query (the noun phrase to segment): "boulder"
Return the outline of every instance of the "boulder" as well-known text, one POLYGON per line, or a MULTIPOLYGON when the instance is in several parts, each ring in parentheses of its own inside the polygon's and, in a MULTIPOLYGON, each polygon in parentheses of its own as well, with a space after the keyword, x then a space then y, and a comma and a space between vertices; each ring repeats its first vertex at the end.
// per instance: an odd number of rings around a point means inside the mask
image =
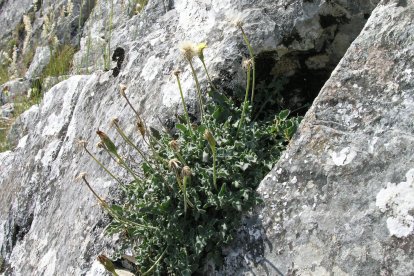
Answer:
POLYGON ((25 76, 28 79, 32 79, 40 77, 40 75, 45 67, 46 67, 50 60, 51 55, 50 48, 47 46, 43 47, 37 47, 36 50, 35 54, 29 68, 28 69, 25 76))
POLYGON ((0 86, 0 103, 4 105, 4 104, 9 103, 15 101, 21 101, 22 97, 26 97, 29 90, 31 86, 30 81, 25 79, 20 78, 18 79, 14 79, 7 82, 1 85, 0 86))
POLYGON ((245 222, 244 228, 240 229, 240 239, 229 253, 224 275, 412 275, 414 268, 414 149, 414 82, 414 1, 383 1, 373 12, 362 32, 353 43, 315 100, 283 156, 259 187, 258 191, 264 200, 263 206, 245 222))
MULTIPOLYGON (((88 140, 88 147, 100 158, 116 170, 116 165, 93 147, 98 140, 94 132, 99 128, 107 131, 111 137, 115 137, 115 131, 109 128, 109 121, 116 115, 129 134, 138 140, 138 135, 133 126, 133 115, 117 91, 120 83, 126 84, 130 100, 142 114, 148 125, 158 127, 160 121, 167 125, 173 121, 175 113, 181 113, 180 99, 174 79, 169 74, 178 67, 183 71, 182 82, 190 113, 197 115, 194 84, 189 70, 179 54, 178 46, 181 41, 207 42, 209 46, 205 52, 206 61, 215 83, 226 91, 234 92, 242 89, 245 79, 241 66, 242 57, 249 55, 240 33, 232 22, 237 19, 242 20, 246 31, 258 56, 258 68, 264 68, 260 74, 264 82, 275 77, 289 77, 298 99, 308 87, 317 93, 346 49, 361 29, 375 6, 376 1, 320 1, 226 0, 208 2, 188 0, 175 1, 151 0, 140 14, 130 14, 126 6, 124 11, 117 7, 113 13, 126 12, 113 22, 110 38, 111 51, 121 47, 126 53, 116 78, 111 70, 106 72, 97 70, 90 75, 74 76, 50 88, 39 106, 34 106, 17 119, 9 134, 19 141, 15 149, 0 154, 0 246, 7 273, 11 275, 104 275, 103 269, 95 259, 99 253, 112 254, 116 246, 116 237, 106 237, 104 231, 109 221, 85 186, 73 179, 82 171, 89 172, 88 179, 99 194, 112 200, 117 198, 117 187, 93 161, 76 146, 78 138, 88 140), (288 70, 277 70, 283 65, 289 65, 288 70)), ((93 34, 93 38, 108 37, 105 17, 92 15, 111 15, 111 5, 99 4, 85 25, 80 52, 74 57, 81 68, 100 68, 81 64, 88 52, 88 34, 93 34)), ((308 114, 324 114, 335 107, 346 93, 314 106, 308 114)), ((333 140, 324 136, 337 129, 334 118, 329 118, 327 125, 322 127, 323 120, 315 126, 328 131, 319 133, 317 144, 333 140)), ((348 101, 344 101, 341 113, 329 113, 333 117, 354 119, 349 113, 348 101)), ((356 90, 346 80, 352 70, 348 68, 339 73, 343 88, 356 90)), ((295 141, 310 141, 309 135, 301 138, 313 115, 308 115, 295 141)), ((349 59, 348 64, 354 70, 364 67, 358 61, 368 55, 362 51, 361 57, 349 59)), ((90 62, 100 64, 99 49, 90 48, 90 62)), ((295 185, 299 185, 307 171, 290 176, 295 185)), ((286 202, 287 214, 296 210, 296 201, 286 202)), ((361 95, 357 100, 378 112, 382 110, 363 101, 369 98, 361 95)), ((299 168, 286 164, 280 176, 289 176, 287 169, 299 168)), ((293 142, 288 156, 302 149, 293 142)), ((379 13, 378 23, 394 22, 391 16, 385 20, 379 13)), ((368 64, 371 70, 380 70, 384 68, 376 63, 368 64)), ((340 154, 344 148, 331 146, 332 154, 340 154)), ((364 31, 373 36, 379 35, 381 29, 375 29, 364 31)), ((270 210, 264 218, 274 218, 274 223, 279 222, 270 210)), ((394 8, 395 3, 391 2, 381 9, 394 8)), ((197 62, 196 69, 201 77, 202 67, 197 62)), ((260 239, 261 229, 251 232, 260 239)), ((351 131, 339 129, 338 135, 344 132, 351 136, 351 131)), ((295 159, 291 162, 311 162, 306 159, 295 159)), ((245 252, 241 259, 248 259, 251 253, 245 252)), ((275 201, 282 197, 268 193, 275 201)), ((349 146, 349 152, 356 152, 356 147, 349 146)), ((201 78, 202 87, 207 85, 205 78, 201 78)), ((276 169, 269 177, 279 176, 276 169)), ((393 39, 399 39, 398 32, 394 32, 393 39)), ((315 193, 320 184, 313 184, 315 193)), ((380 78, 391 77, 384 72, 380 78)), ((315 167, 321 159, 314 159, 315 167)), ((361 87, 369 81, 357 84, 361 87)), ((328 193, 333 186, 327 185, 328 193)), ((285 213, 276 205, 278 212, 285 213)), ((323 171, 314 171, 315 176, 323 171)), ((276 180, 268 185, 275 186, 276 180)), ((260 252, 260 246, 253 249, 260 252)), ((374 89, 382 89, 381 84, 374 89)), ((69 38, 76 38, 70 33, 69 38)), ((371 42, 360 38, 365 43, 371 42)))

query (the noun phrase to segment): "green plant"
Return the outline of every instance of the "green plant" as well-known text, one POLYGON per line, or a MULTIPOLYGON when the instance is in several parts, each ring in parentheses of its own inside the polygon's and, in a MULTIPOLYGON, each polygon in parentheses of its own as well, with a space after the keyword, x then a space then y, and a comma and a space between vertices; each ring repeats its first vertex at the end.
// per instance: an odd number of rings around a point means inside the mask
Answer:
POLYGON ((6 151, 10 149, 10 146, 7 139, 7 135, 8 131, 10 128, 10 121, 3 118, 1 119, 0 120, 0 152, 2 152, 6 151))
POLYGON ((0 65, 0 85, 8 81, 9 80, 8 69, 6 65, 0 65))
POLYGON ((119 87, 121 94, 135 113, 139 131, 144 141, 148 146, 148 152, 144 152, 122 129, 122 123, 117 119, 112 120, 112 124, 125 143, 133 148, 142 160, 140 168, 133 168, 134 160, 126 160, 121 153, 121 149, 102 130, 97 132, 101 141, 97 146, 106 152, 119 166, 127 171, 132 180, 128 183, 124 183, 112 173, 113 168, 108 168, 98 160, 88 148, 84 140, 82 144, 87 153, 115 180, 119 183, 124 195, 123 203, 109 204, 95 192, 83 173, 80 177, 113 219, 108 229, 109 233, 121 233, 124 249, 132 249, 136 262, 136 273, 140 275, 190 275, 194 273, 203 273, 207 261, 212 261, 219 266, 221 262, 221 249, 232 241, 240 222, 241 215, 253 207, 261 201, 255 191, 259 183, 277 160, 299 124, 300 118, 289 118, 289 111, 285 110, 280 111, 273 120, 261 121, 252 120, 252 106, 249 100, 249 94, 253 95, 250 74, 254 58, 253 54, 245 66, 247 79, 246 92, 243 104, 239 107, 230 99, 214 89, 209 92, 209 101, 203 101, 200 84, 193 66, 193 58, 198 56, 206 69, 202 52, 204 48, 188 43, 180 49, 189 65, 194 78, 202 117, 199 125, 189 121, 178 70, 174 72, 182 101, 184 114, 175 126, 176 132, 171 134, 167 131, 161 132, 152 128, 148 129, 140 115, 130 103, 126 94, 126 86, 119 87))
POLYGON ((69 73, 72 66, 73 55, 75 54, 76 50, 73 46, 65 44, 67 45, 62 45, 58 47, 54 51, 48 64, 45 68, 42 74, 42 78, 49 76, 61 76, 65 75, 69 73))
POLYGON ((111 40, 113 24, 113 11, 114 7, 113 0, 110 0, 110 12, 109 17, 106 28, 107 35, 105 48, 103 52, 104 62, 104 70, 106 71, 110 70, 111 62, 111 40))
POLYGON ((131 16, 138 14, 142 11, 147 4, 148 2, 148 0, 128 0, 128 8, 127 13, 131 16))

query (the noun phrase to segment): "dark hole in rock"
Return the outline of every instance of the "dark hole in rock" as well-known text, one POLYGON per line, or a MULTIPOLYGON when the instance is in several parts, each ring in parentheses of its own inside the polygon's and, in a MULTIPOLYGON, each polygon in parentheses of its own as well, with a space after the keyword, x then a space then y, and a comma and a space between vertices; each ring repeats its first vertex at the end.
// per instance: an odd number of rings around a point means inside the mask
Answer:
POLYGON ((318 68, 309 68, 310 64, 309 60, 316 62, 321 62, 327 60, 326 55, 319 55, 314 51, 307 52, 293 52, 284 56, 276 61, 277 55, 275 52, 267 52, 259 54, 256 59, 257 73, 257 82, 255 94, 254 115, 259 119, 264 119, 268 116, 272 116, 280 111, 284 109, 289 109, 294 116, 303 116, 306 112, 324 84, 329 77, 334 67, 330 66, 318 68))
POLYGON ((402 7, 407 7, 407 0, 399 0, 397 4, 397 7, 401 6, 402 7))
POLYGON ((14 247, 17 241, 19 241, 23 239, 24 237, 29 231, 31 227, 33 220, 33 214, 30 214, 22 224, 15 224, 13 229, 12 236, 12 247, 14 247))
POLYGON ((327 3, 320 13, 315 15, 313 20, 309 19, 305 22, 298 22, 297 27, 292 30, 290 35, 286 36, 275 50, 258 53, 256 57, 256 85, 253 112, 255 118, 260 120, 269 118, 284 109, 289 109, 292 116, 303 116, 307 111, 336 66, 342 58, 347 49, 362 29, 371 13, 369 9, 354 14, 338 12, 337 5, 331 6, 327 3), (305 27, 311 32, 318 28, 319 36, 306 35, 305 27))
POLYGON ((119 75, 121 67, 125 57, 125 51, 123 48, 119 47, 117 47, 114 52, 112 56, 112 61, 116 61, 116 67, 113 68, 113 76, 116 77, 119 75))
POLYGON ((348 23, 349 21, 349 20, 345 15, 339 17, 328 14, 326 15, 320 15, 320 23, 322 28, 327 28, 331 26, 344 23, 348 23))

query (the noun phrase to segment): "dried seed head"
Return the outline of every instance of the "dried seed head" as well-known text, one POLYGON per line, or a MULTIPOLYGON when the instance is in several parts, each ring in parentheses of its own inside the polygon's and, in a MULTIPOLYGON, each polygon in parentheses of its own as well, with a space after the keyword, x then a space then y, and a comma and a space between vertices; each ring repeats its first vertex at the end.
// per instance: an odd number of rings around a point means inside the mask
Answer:
POLYGON ((110 122, 110 126, 112 127, 113 126, 117 126, 119 123, 119 119, 117 117, 113 117, 110 122))
POLYGON ((179 77, 180 73, 181 75, 181 70, 177 69, 173 71, 173 75, 176 75, 174 76, 179 77))
POLYGON ((126 97, 125 90, 126 92, 127 86, 124 84, 119 84, 120 94, 124 97, 126 97))
POLYGON ((82 172, 80 173, 76 176, 75 180, 80 181, 78 180, 82 180, 86 177, 87 173, 86 172, 82 172))
POLYGON ((96 146, 96 147, 101 149, 105 148, 105 146, 103 142, 101 141, 97 143, 96 146))
POLYGON ((242 28, 244 24, 244 23, 240 17, 237 18, 233 20, 233 25, 238 28, 242 28))
POLYGON ((207 140, 211 147, 214 147, 216 144, 216 142, 211 132, 207 129, 206 129, 204 133, 204 139, 207 140))
POLYGON ((169 142, 169 144, 170 148, 174 151, 179 151, 180 145, 178 141, 177 140, 173 140, 169 142))
POLYGON ((251 69, 249 68, 251 68, 253 64, 253 60, 251 59, 243 59, 242 64, 242 68, 247 71, 251 69))
POLYGON ((169 160, 168 165, 171 170, 176 171, 180 168, 181 164, 181 163, 178 159, 174 158, 174 159, 169 160))
POLYGON ((79 139, 78 138, 77 143, 78 146, 83 148, 86 147, 86 146, 88 142, 85 140, 79 139))
POLYGON ((146 132, 145 127, 145 125, 142 119, 140 118, 138 118, 136 122, 136 125, 141 135, 144 137, 146 132))
POLYGON ((192 172, 189 166, 184 166, 182 170, 182 174, 185 178, 187 175, 187 177, 192 175, 192 172))
POLYGON ((194 58, 193 57, 197 56, 198 54, 197 46, 193 43, 188 41, 185 41, 180 44, 180 51, 184 58, 190 61, 194 58))

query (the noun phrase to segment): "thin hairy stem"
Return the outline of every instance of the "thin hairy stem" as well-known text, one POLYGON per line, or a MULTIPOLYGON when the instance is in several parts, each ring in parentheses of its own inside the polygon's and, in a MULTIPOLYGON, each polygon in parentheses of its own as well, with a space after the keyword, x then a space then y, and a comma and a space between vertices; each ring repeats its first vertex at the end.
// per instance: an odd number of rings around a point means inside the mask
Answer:
POLYGON ((247 82, 246 87, 245 98, 243 104, 242 114, 240 119, 236 135, 236 140, 243 124, 245 119, 246 112, 248 105, 248 97, 250 86, 250 80, 251 70, 250 65, 248 65, 247 70, 247 82))
POLYGON ((126 142, 136 150, 147 164, 148 163, 150 167, 152 171, 153 169, 150 164, 149 160, 148 160, 143 152, 133 143, 130 140, 125 134, 119 126, 118 123, 114 123, 115 127, 115 128, 117 131, 121 136, 124 140, 126 142))
POLYGON ((217 91, 217 90, 211 79, 207 69, 206 65, 204 61, 204 59, 200 59, 203 65, 204 70, 206 74, 210 84, 213 89, 213 90, 217 91))
POLYGON ((189 62, 193 76, 196 86, 196 88, 198 95, 199 100, 201 121, 203 121, 204 115, 204 105, 202 97, 201 89, 200 86, 199 81, 194 68, 191 60, 189 60, 189 62))
POLYGON ((189 117, 189 116, 185 102, 185 101, 183 93, 181 84, 180 79, 178 74, 176 74, 176 77, 179 90, 183 107, 186 118, 186 119, 188 126, 189 129, 192 133, 191 123, 189 117))
POLYGON ((217 170, 216 166, 217 160, 217 152, 215 147, 212 147, 213 155, 213 183, 216 190, 218 190, 217 185, 217 170))
POLYGON ((149 270, 141 274, 144 276, 151 274, 152 272, 156 267, 162 259, 166 253, 168 247, 167 247, 156 261, 151 267, 149 270))
POLYGON ((255 57, 253 49, 248 39, 247 35, 246 35, 242 26, 240 26, 240 29, 242 33, 243 38, 248 48, 249 53, 251 61, 252 61, 252 69, 253 73, 252 82, 252 88, 251 103, 253 107, 254 96, 255 90, 256 72, 255 57))
POLYGON ((101 168, 102 168, 115 180, 125 189, 127 189, 126 188, 122 182, 113 174, 94 156, 87 148, 85 144, 84 148, 85 150, 101 168))

